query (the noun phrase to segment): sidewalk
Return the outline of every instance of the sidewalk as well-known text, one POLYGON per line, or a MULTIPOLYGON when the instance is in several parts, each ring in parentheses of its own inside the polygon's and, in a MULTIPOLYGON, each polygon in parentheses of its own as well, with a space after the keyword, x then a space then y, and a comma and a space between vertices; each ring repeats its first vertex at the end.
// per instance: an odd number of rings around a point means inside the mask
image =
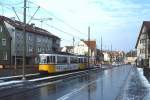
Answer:
POLYGON ((124 88, 124 91, 123 89, 121 96, 120 94, 119 100, 149 100, 150 88, 149 90, 150 86, 150 85, 148 81, 144 75, 143 70, 142 68, 136 68, 136 67, 132 69, 132 73, 130 78, 129 78, 127 83, 124 88))

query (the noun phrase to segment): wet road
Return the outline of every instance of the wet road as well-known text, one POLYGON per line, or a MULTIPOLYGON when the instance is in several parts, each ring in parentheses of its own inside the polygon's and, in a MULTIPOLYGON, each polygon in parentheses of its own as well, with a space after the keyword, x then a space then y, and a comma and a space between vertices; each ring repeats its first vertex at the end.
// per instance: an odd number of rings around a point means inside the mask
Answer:
MULTIPOLYGON (((133 87, 133 94, 128 92, 132 92, 128 90, 132 90, 131 85, 131 84, 135 84, 134 82, 138 83, 136 82, 138 81, 133 81, 133 77, 139 79, 136 77, 139 77, 135 68, 129 65, 123 65, 125 66, 116 67, 114 68, 101 71, 91 71, 85 75, 81 76, 76 76, 72 78, 64 79, 66 80, 61 80, 53 84, 48 84, 45 86, 44 84, 43 86, 39 88, 33 89, 29 91, 24 92, 11 95, 4 98, 2 100, 47 100, 127 100, 129 99, 124 97, 129 97, 129 95, 127 94, 133 95, 137 95, 133 87)), ((30 88, 28 87, 23 87, 26 88, 30 88)), ((133 99, 136 100, 138 99, 133 99)))

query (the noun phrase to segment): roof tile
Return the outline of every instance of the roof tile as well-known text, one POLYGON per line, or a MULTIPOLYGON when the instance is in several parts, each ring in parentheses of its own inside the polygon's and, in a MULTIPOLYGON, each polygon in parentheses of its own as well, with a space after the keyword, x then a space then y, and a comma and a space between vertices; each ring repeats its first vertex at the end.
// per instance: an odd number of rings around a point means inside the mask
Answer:
MULTIPOLYGON (((58 38, 60 38, 56 36, 46 30, 43 29, 38 27, 33 27, 32 25, 26 24, 26 30, 27 32, 31 32, 37 34, 44 35, 52 37, 58 38)), ((23 29, 25 25, 25 24, 19 21, 10 19, 10 18, 4 16, 0 16, 0 21, 5 21, 16 28, 16 29, 23 30, 23 29)))

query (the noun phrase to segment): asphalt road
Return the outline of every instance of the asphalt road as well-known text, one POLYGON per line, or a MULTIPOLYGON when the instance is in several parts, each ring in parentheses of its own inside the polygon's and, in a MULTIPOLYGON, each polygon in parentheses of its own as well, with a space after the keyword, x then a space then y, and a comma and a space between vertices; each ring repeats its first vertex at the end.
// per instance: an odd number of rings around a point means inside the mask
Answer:
MULTIPOLYGON (((48 82, 47 83, 43 83, 42 82, 41 87, 28 90, 14 94, 10 95, 6 97, 1 98, 1 100, 128 100, 128 98, 124 99, 124 97, 128 95, 124 95, 124 94, 128 94, 129 89, 132 90, 132 88, 127 88, 136 82, 131 78, 139 79, 136 77, 139 77, 135 68, 129 65, 123 65, 123 66, 107 69, 108 70, 91 71, 88 73, 84 75, 80 76, 75 76, 71 78, 66 79, 55 82, 53 84, 48 82)), ((130 93, 130 95, 139 95, 135 93, 137 92, 132 92, 134 93, 130 93)), ((21 87, 22 89, 27 88, 32 88, 30 87, 21 87)), ((132 100, 136 100, 138 99, 134 99, 132 100)))

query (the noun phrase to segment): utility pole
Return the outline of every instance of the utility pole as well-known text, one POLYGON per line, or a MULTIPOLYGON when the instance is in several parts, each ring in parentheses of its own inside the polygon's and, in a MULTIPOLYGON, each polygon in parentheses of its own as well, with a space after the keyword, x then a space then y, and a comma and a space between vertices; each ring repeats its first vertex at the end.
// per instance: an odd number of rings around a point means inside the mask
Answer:
POLYGON ((28 1, 24 0, 24 8, 23 6, 24 10, 24 13, 23 11, 24 19, 23 17, 24 22, 23 35, 23 65, 22 72, 23 76, 22 74, 22 80, 25 80, 25 70, 26 56, 26 2, 28 1))
POLYGON ((101 58, 100 56, 101 60, 100 58, 101 66, 102 68, 102 63, 104 59, 102 48, 102 43, 103 45, 102 40, 102 35, 101 38, 101 58))
POLYGON ((111 45, 111 53, 112 51, 112 43, 111 45))
MULTIPOLYGON (((88 28, 88 83, 90 83, 90 70, 89 72, 90 68, 90 25, 88 28)), ((89 89, 91 89, 89 85, 88 86, 88 99, 91 100, 91 90, 89 89)))
POLYGON ((73 36, 73 55, 74 53, 74 48, 75 46, 74 41, 75 43, 75 38, 73 36))
POLYGON ((112 43, 111 46, 111 65, 112 63, 112 58, 113 54, 112 49, 112 43))
POLYGON ((102 52, 102 35, 101 37, 101 54, 102 52))
POLYGON ((90 67, 90 27, 88 27, 88 70, 90 67))
POLYGON ((73 46, 74 48, 75 39, 73 36, 73 46))

